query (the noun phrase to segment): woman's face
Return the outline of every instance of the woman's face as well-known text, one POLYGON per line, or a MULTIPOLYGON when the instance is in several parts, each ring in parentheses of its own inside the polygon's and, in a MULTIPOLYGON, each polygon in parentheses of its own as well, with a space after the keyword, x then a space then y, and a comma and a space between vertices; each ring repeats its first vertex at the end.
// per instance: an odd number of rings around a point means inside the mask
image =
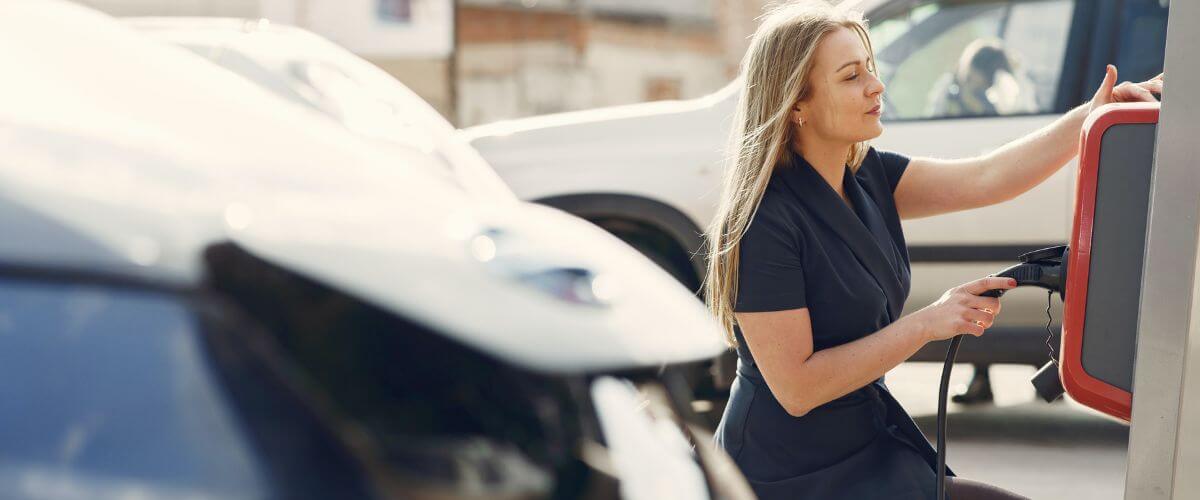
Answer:
POLYGON ((868 54, 858 35, 850 29, 844 27, 825 36, 818 44, 809 76, 809 94, 796 105, 799 111, 793 110, 793 120, 800 118, 803 124, 800 129, 801 137, 851 144, 872 139, 879 136, 883 130, 880 119, 884 86, 880 80, 868 70, 868 54))

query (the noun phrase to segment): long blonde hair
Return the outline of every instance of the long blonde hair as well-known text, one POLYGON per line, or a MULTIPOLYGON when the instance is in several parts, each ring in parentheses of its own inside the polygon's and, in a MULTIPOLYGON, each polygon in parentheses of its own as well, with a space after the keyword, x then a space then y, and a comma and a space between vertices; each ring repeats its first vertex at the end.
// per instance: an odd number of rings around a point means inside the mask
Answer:
MULTIPOLYGON (((795 103, 807 97, 810 91, 809 77, 818 43, 826 35, 845 26, 857 33, 866 47, 870 60, 868 68, 874 73, 874 57, 865 23, 857 12, 834 6, 823 0, 782 3, 770 8, 754 34, 741 66, 742 88, 732 127, 722 192, 715 217, 707 231, 708 258, 704 292, 709 309, 726 331, 730 345, 735 344, 733 307, 736 301, 740 241, 756 212, 774 168, 779 164, 784 168, 791 165, 791 143, 796 132, 795 124, 788 118, 795 103)), ((856 172, 870 147, 866 141, 852 145, 846 163, 856 172)))

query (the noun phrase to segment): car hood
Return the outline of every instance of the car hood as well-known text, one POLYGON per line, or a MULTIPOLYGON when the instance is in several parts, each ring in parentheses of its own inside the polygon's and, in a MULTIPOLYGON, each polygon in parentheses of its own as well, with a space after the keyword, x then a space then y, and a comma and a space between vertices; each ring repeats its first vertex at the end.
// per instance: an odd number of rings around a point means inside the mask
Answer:
POLYGON ((428 205, 426 210, 384 211, 362 206, 365 215, 351 219, 315 214, 300 221, 288 214, 258 230, 239 233, 233 240, 257 256, 429 325, 462 342, 524 366, 552 372, 595 371, 688 362, 717 356, 724 348, 722 335, 700 301, 661 269, 622 242, 592 224, 552 208, 531 204, 517 204, 501 211, 487 205, 428 205), (302 230, 288 230, 289 222, 304 225, 302 230))
MULTIPOLYGON (((736 100, 737 82, 733 82, 720 90, 702 98, 685 101, 662 101, 532 117, 498 122, 462 129, 459 133, 476 148, 503 177, 511 176, 521 169, 570 164, 586 168, 586 164, 603 165, 635 164, 653 165, 668 161, 677 162, 682 155, 690 157, 706 147, 714 154, 724 147, 736 100)), ((514 186, 520 195, 520 186, 514 186)))

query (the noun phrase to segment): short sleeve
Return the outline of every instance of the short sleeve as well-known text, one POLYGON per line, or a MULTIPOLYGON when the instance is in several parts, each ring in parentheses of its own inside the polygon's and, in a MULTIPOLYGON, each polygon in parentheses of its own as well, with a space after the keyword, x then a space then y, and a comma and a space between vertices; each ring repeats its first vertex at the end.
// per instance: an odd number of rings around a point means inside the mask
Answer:
POLYGON ((802 250, 799 245, 800 235, 795 228, 777 219, 777 214, 765 213, 761 208, 740 242, 736 301, 734 312, 761 312, 787 310, 806 307, 805 282, 802 250))
POLYGON ((887 151, 878 151, 878 153, 884 174, 892 193, 894 193, 899 182, 910 161, 908 157, 898 153, 887 151))

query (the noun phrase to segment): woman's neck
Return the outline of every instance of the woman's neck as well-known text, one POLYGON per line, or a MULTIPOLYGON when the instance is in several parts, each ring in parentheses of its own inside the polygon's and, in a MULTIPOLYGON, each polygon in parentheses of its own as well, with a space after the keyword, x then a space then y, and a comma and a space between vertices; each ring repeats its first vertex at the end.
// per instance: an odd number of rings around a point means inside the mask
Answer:
POLYGON ((793 145, 796 151, 810 164, 814 167, 820 175, 842 198, 846 198, 843 188, 843 183, 849 147, 844 145, 823 144, 818 141, 804 141, 802 145, 798 143, 793 145))

